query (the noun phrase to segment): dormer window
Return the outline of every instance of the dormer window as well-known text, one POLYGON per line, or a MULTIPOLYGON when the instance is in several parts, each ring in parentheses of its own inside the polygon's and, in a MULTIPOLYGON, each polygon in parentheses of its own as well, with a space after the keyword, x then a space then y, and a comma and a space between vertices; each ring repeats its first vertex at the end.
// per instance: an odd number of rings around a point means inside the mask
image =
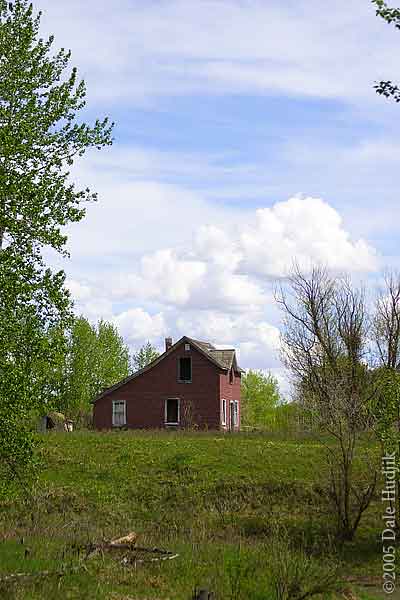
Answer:
POLYGON ((192 379, 192 362, 191 358, 181 357, 183 358, 179 358, 178 367, 178 381, 184 383, 191 383, 192 379))

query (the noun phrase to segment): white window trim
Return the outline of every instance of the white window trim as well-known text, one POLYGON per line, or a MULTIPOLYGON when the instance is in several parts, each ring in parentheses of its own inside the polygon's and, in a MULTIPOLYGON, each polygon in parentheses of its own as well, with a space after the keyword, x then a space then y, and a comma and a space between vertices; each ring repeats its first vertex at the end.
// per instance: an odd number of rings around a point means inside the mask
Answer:
POLYGON ((221 401, 221 424, 225 426, 226 426, 227 412, 227 403, 225 398, 224 397, 221 401))
POLYGON ((236 399, 234 402, 234 423, 235 427, 237 427, 239 423, 239 403, 236 399))
POLYGON ((170 397, 172 398, 167 398, 165 399, 164 412, 164 421, 165 425, 179 425, 180 423, 180 398, 170 397), (176 400, 178 403, 178 421, 176 422, 168 422, 167 419, 167 404, 169 400, 176 400))
POLYGON ((112 425, 116 427, 126 426, 126 401, 124 400, 113 400, 112 403, 112 425), (115 423, 115 413, 114 409, 115 405, 119 404, 123 403, 124 410, 123 419, 123 423, 115 423))

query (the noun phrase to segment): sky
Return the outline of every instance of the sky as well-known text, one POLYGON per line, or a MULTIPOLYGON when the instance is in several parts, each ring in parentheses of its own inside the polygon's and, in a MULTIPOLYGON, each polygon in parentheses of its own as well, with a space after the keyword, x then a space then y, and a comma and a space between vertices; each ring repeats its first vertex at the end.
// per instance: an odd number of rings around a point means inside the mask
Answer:
POLYGON ((113 147, 87 153, 73 169, 73 181, 98 193, 98 202, 88 206, 85 220, 68 228, 69 260, 48 253, 50 263, 65 270, 77 312, 95 322, 102 317, 115 323, 132 350, 149 340, 162 350, 165 336, 203 339, 222 347, 236 347, 242 368, 271 370, 285 388, 286 377, 279 359, 280 313, 274 300, 274 291, 296 261, 304 268, 320 263, 375 287, 383 268, 399 268, 398 236, 400 216, 397 176, 400 164, 400 106, 375 94, 374 82, 384 79, 399 80, 400 33, 377 17, 370 0, 335 0, 327 4, 317 0, 116 0, 111 4, 103 0, 39 0, 35 6, 43 11, 42 33, 55 35, 55 47, 71 48, 73 64, 88 87, 85 121, 108 115, 115 123, 113 147))

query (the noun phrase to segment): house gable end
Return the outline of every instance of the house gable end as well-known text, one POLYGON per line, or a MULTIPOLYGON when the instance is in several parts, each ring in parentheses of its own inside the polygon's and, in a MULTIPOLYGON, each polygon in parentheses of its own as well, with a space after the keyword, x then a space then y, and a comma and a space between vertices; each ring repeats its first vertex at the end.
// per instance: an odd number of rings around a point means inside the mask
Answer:
MULTIPOLYGON (((205 357, 209 361, 215 365, 220 370, 224 371, 228 369, 212 356, 210 356, 209 351, 205 350, 204 346, 186 336, 184 336, 179 340, 166 351, 142 369, 134 373, 121 381, 106 389, 102 392, 93 400, 90 402, 93 404, 118 389, 124 386, 134 379, 143 375, 149 372, 161 362, 171 355, 184 344, 189 344, 196 351, 205 357)), ((212 345, 208 345, 211 349, 212 345)))

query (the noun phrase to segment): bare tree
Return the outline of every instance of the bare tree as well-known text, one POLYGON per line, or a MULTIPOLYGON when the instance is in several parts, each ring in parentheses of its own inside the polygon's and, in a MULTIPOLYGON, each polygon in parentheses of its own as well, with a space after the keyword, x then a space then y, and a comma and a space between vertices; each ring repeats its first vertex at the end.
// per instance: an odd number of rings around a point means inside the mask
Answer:
POLYGON ((354 466, 360 439, 368 421, 368 404, 373 391, 372 376, 366 364, 367 347, 366 312, 363 291, 354 289, 346 279, 331 277, 323 268, 314 268, 308 276, 295 266, 286 286, 281 288, 277 294, 277 299, 284 313, 283 350, 284 362, 293 375, 300 402, 308 410, 312 412, 321 432, 333 436, 335 443, 325 442, 326 456, 329 473, 329 498, 333 502, 337 518, 337 534, 343 540, 353 539, 363 513, 369 505, 376 486, 376 468, 371 468, 365 482, 355 481, 354 466))
POLYGON ((400 276, 393 273, 390 273, 385 276, 385 284, 383 289, 377 299, 374 322, 374 334, 379 360, 379 365, 391 369, 398 369, 400 366, 400 276))

